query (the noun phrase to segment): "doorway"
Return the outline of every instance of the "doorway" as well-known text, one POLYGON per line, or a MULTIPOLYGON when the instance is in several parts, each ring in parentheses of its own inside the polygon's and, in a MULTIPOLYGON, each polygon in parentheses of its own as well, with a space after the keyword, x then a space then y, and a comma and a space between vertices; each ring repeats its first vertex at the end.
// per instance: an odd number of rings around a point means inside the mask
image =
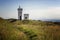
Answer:
POLYGON ((22 20, 22 17, 20 15, 20 20, 22 20))

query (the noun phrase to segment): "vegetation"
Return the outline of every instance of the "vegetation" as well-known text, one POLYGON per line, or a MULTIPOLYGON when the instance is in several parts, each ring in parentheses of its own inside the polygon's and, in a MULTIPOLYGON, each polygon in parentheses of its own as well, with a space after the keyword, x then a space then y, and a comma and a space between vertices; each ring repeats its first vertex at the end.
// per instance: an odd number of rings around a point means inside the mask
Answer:
POLYGON ((2 18, 0 18, 0 40, 60 40, 60 25, 58 25, 53 22, 45 22, 37 20, 38 21, 34 20, 21 20, 23 21, 17 20, 13 20, 13 22, 9 21, 11 20, 6 20, 2 18))

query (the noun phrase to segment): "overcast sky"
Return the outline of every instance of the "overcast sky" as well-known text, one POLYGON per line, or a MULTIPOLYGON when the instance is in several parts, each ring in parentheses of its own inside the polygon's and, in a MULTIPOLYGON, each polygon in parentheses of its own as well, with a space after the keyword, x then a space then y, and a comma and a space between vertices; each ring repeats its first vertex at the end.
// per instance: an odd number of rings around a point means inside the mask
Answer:
POLYGON ((60 1, 58 0, 0 0, 0 17, 7 18, 18 18, 18 13, 17 9, 19 6, 19 4, 22 9, 23 7, 23 14, 27 13, 28 15, 29 13, 29 19, 60 19, 60 1))

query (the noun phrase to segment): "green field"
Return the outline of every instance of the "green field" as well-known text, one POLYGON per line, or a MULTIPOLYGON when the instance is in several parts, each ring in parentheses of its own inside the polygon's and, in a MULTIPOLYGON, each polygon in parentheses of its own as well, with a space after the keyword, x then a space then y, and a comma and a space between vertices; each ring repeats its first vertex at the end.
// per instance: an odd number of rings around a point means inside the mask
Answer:
POLYGON ((0 19, 0 40, 60 40, 60 25, 57 25, 52 22, 45 22, 37 20, 28 20, 30 21, 26 20, 28 21, 24 20, 22 21, 18 20, 13 22, 11 22, 8 20, 0 19))

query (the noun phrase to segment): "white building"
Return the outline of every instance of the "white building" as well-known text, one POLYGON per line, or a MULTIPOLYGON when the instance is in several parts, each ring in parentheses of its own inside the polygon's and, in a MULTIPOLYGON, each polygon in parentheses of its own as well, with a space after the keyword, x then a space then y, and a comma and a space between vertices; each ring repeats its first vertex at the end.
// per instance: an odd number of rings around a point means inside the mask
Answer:
POLYGON ((24 20, 28 20, 29 18, 29 14, 24 14, 24 20))
POLYGON ((18 12, 18 19, 21 20, 22 20, 22 10, 23 10, 19 5, 18 12))
MULTIPOLYGON (((19 6, 18 11, 18 20, 22 20, 22 13, 23 9, 19 6)), ((28 20, 29 18, 29 14, 24 14, 24 20, 28 20)))

